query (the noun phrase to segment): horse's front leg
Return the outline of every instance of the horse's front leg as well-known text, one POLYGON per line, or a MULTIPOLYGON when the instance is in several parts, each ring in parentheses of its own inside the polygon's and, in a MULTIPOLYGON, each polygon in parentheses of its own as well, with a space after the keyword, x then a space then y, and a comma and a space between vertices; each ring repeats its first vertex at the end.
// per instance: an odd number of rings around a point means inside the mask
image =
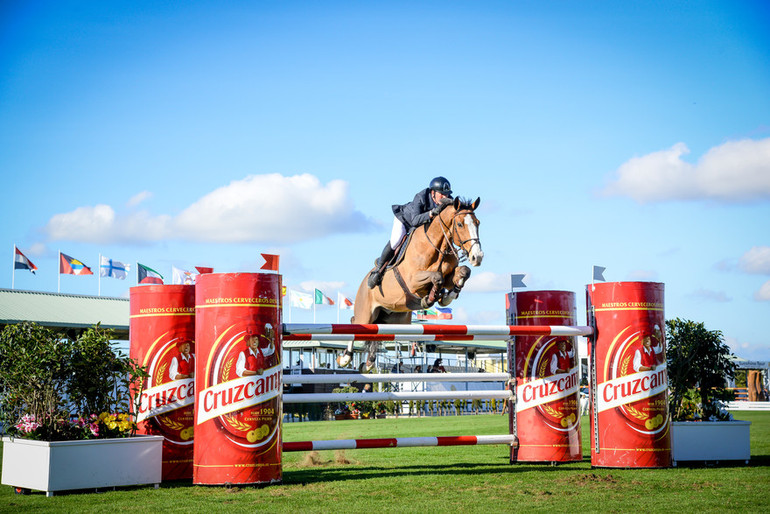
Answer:
POLYGON ((441 306, 445 307, 458 297, 460 292, 464 286, 465 283, 471 274, 470 268, 466 266, 459 266, 448 276, 450 284, 452 284, 452 288, 445 293, 441 298, 439 302, 441 306))

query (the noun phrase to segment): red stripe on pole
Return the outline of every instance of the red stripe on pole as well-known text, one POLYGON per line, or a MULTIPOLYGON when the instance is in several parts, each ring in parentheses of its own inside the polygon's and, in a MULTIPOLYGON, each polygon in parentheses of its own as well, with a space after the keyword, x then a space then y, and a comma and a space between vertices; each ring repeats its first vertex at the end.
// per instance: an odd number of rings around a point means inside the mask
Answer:
POLYGON ((313 450, 313 441, 301 441, 299 442, 283 442, 282 447, 283 451, 287 452, 296 451, 309 451, 313 450))
POLYGON ((437 446, 448 446, 471 445, 477 445, 477 436, 438 436, 437 439, 437 446))
POLYGON ((398 447, 398 440, 395 438, 378 438, 373 439, 356 439, 356 449, 375 448, 379 448, 398 447))
POLYGON ((468 330, 466 325, 423 325, 424 331, 425 334, 440 335, 467 335, 468 330))

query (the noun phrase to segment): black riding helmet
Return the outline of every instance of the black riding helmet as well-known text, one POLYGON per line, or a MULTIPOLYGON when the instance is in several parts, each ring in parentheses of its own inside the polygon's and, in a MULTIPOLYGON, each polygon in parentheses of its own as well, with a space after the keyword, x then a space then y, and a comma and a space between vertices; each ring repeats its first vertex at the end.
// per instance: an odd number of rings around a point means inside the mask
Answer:
POLYGON ((432 180, 429 187, 432 191, 436 191, 441 193, 445 195, 450 198, 452 197, 452 192, 450 182, 446 178, 439 176, 432 180))

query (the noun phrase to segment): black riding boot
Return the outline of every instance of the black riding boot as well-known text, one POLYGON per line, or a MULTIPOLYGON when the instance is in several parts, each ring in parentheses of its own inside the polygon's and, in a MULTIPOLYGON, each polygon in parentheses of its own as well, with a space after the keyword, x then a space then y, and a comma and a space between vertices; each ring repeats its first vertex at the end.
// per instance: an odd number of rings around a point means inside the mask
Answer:
POLYGON ((395 252, 391 247, 389 241, 385 246, 380 257, 375 263, 375 270, 372 271, 368 279, 368 286, 370 289, 375 287, 381 283, 382 277, 386 266, 393 257, 395 252))

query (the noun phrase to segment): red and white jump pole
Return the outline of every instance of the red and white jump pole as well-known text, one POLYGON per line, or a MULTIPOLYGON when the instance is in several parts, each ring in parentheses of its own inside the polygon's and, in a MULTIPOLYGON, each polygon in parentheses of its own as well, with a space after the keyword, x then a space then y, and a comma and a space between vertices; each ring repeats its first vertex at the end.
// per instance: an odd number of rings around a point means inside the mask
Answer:
POLYGON ((477 390, 473 391, 438 391, 416 392, 381 392, 359 393, 315 393, 283 394, 283 404, 300 403, 326 403, 356 401, 385 401, 392 400, 397 401, 420 400, 450 400, 463 399, 467 400, 480 399, 496 399, 509 400, 513 399, 513 392, 506 390, 477 390))
POLYGON ((351 335, 358 336, 363 340, 370 340, 365 336, 376 336, 380 335, 395 336, 409 336, 432 335, 438 339, 456 336, 482 336, 505 337, 520 335, 589 336, 593 334, 592 326, 563 326, 541 325, 518 326, 514 325, 482 325, 396 324, 388 325, 366 324, 283 324, 283 331, 284 337, 309 334, 316 335, 330 334, 337 335, 351 335))
POLYGON ((301 375, 283 375, 283 384, 327 384, 385 382, 501 382, 508 381, 510 377, 508 373, 477 373, 393 373, 361 374, 357 373, 347 374, 301 375))
POLYGON ((418 447, 439 446, 499 445, 503 444, 513 446, 517 445, 516 436, 512 435, 486 435, 472 436, 450 436, 428 437, 394 438, 365 439, 327 440, 315 441, 283 442, 283 452, 322 450, 354 449, 418 447))

